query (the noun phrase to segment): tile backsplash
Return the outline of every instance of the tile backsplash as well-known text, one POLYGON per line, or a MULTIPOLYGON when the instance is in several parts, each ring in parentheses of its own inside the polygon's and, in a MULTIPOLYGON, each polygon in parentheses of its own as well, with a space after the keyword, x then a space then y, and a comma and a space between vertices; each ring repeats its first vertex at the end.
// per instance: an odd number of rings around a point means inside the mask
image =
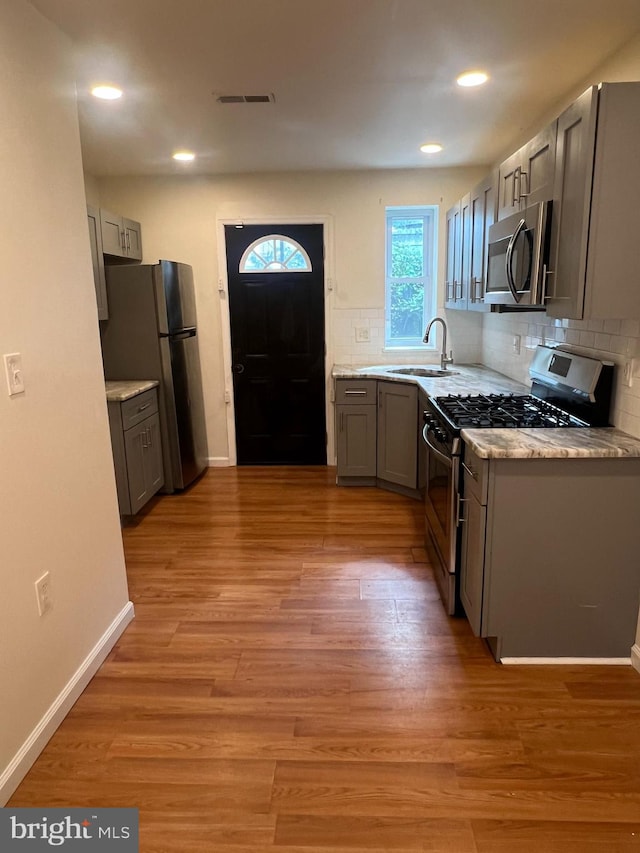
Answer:
MULTIPOLYGON (((331 332, 333 363, 344 365, 366 366, 376 364, 438 364, 441 342, 439 327, 436 331, 438 345, 433 348, 385 350, 385 313, 383 309, 364 309, 333 309, 331 316, 331 332)), ((459 363, 474 363, 479 361, 481 356, 482 328, 480 316, 463 312, 449 312, 446 318, 448 329, 447 350, 452 349, 455 361, 459 363)))
MULTIPOLYGON (((613 362, 617 365, 611 417, 612 423, 624 431, 640 438, 640 320, 554 320, 541 313, 505 314, 474 314, 469 312, 439 311, 445 316, 449 333, 447 349, 452 349, 456 363, 481 363, 526 385, 530 385, 528 370, 535 347, 539 344, 568 347, 575 352, 613 362), (635 365, 630 387, 625 380, 625 367, 629 363, 635 365), (520 351, 514 351, 514 337, 520 351)), ((360 366, 379 364, 426 364, 439 362, 440 338, 435 349, 384 350, 384 309, 333 309, 331 317, 332 360, 336 364, 360 366)))
POLYGON ((628 433, 640 438, 640 320, 601 320, 587 321, 550 319, 545 314, 527 313, 521 315, 511 314, 484 314, 481 361, 487 366, 525 384, 530 384, 528 369, 535 347, 540 344, 566 347, 577 353, 600 358, 616 363, 614 395, 611 418, 613 424, 628 433), (626 385, 624 367, 633 362, 635 375, 631 379, 631 386, 626 385), (519 338, 520 353, 514 351, 514 338, 519 338))

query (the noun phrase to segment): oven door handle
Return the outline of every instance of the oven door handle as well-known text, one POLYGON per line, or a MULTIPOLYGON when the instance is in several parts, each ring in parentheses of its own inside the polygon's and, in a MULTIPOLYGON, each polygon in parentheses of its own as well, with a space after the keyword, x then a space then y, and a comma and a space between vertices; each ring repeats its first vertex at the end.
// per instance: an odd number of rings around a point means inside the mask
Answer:
POLYGON ((443 453, 432 444, 429 440, 427 436, 428 430, 428 426, 425 424, 423 427, 422 433, 423 439, 428 448, 442 461, 450 468, 453 465, 452 458, 443 453))

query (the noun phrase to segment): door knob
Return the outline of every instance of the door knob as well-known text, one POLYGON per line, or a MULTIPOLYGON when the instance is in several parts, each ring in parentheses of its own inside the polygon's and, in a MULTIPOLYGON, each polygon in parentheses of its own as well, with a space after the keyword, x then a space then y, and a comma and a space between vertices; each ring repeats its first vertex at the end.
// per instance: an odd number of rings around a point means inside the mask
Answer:
POLYGON ((239 363, 233 366, 234 373, 241 374, 244 372, 245 368, 243 364, 239 363))

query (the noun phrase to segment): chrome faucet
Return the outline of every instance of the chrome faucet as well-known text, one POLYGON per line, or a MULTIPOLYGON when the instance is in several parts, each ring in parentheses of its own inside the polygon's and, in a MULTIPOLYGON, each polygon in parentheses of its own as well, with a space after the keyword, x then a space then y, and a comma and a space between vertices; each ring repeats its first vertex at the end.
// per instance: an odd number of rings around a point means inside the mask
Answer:
POLYGON ((443 318, 439 317, 436 317, 431 320, 427 326, 423 340, 424 343, 428 343, 430 331, 433 325, 438 322, 441 323, 443 332, 442 341, 442 349, 440 359, 442 370, 446 370, 448 364, 453 364, 453 355, 451 350, 448 357, 446 350, 447 336, 447 327, 443 318))

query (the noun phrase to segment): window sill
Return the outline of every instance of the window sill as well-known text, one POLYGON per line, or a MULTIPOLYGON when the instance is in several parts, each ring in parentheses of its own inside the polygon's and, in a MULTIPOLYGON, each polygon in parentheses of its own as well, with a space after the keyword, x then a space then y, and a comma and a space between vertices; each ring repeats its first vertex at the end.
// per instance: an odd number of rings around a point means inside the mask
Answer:
POLYGON ((396 347, 392 347, 384 346, 382 352, 392 352, 397 353, 408 352, 406 353, 413 352, 428 353, 437 351, 437 347, 425 346, 408 346, 404 347, 400 346, 396 347))

